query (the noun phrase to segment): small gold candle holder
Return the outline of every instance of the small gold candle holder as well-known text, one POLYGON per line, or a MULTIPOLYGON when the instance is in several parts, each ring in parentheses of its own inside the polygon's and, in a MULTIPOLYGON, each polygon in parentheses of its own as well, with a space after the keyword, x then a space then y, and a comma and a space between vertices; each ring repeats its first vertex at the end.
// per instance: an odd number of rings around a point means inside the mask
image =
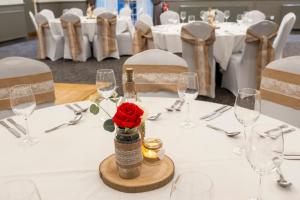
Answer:
POLYGON ((164 149, 162 149, 163 145, 162 141, 158 138, 145 138, 143 142, 142 150, 143 156, 146 161, 157 161, 162 159, 164 154, 164 149))

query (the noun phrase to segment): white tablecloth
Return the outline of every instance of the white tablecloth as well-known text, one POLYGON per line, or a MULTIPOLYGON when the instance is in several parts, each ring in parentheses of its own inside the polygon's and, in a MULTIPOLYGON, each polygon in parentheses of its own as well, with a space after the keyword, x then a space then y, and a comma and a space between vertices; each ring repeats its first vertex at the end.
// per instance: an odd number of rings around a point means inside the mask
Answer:
MULTIPOLYGON (((97 30, 97 26, 96 19, 88 19, 85 17, 81 17, 82 31, 84 35, 88 36, 89 41, 92 42, 97 30)), ((116 30, 116 34, 119 34, 127 31, 132 32, 134 28, 131 18, 125 17, 118 17, 117 20, 116 30)), ((63 31, 61 25, 60 19, 58 18, 54 19, 49 21, 50 27, 54 35, 63 35, 63 31)))
MULTIPOLYGON (((30 119, 31 134, 40 140, 38 144, 32 147, 24 148, 18 145, 18 140, 4 128, 0 126, 0 184, 8 180, 24 178, 33 180, 39 189, 43 200, 86 200, 92 194, 97 193, 105 199, 111 199, 134 200, 139 199, 168 200, 171 184, 154 191, 136 194, 128 194, 116 191, 105 185, 98 176, 98 165, 103 159, 114 152, 113 134, 103 130, 99 115, 98 117, 86 112, 80 124, 63 128, 45 135, 44 130, 73 118, 73 112, 62 106, 56 106, 36 111, 30 119)), ((213 181, 213 200, 233 200, 248 199, 256 193, 257 177, 245 159, 234 155, 232 149, 240 144, 242 137, 230 138, 221 133, 217 132, 206 127, 207 122, 200 121, 199 117, 210 112, 221 105, 199 101, 191 103, 191 111, 196 127, 192 129, 184 129, 179 127, 179 123, 184 119, 186 113, 182 112, 163 113, 159 121, 146 121, 146 137, 160 137, 163 141, 167 153, 174 161, 177 174, 187 169, 198 170, 210 176, 213 181)), ((263 186, 265 199, 280 200, 299 200, 300 194, 300 161, 289 161, 285 160, 282 166, 286 178, 293 182, 293 187, 289 189, 279 188, 276 183, 277 175, 266 175, 263 186)), ((143 98, 143 102, 150 114, 162 111, 173 103, 175 99, 161 98, 143 98)), ((239 130, 241 127, 235 118, 232 109, 210 123, 231 130, 239 130)), ((300 152, 300 132, 298 128, 296 132, 286 135, 285 150, 300 152)), ((273 122, 274 126, 282 124, 282 122, 262 116, 259 121, 273 122)), ((88 106, 90 102, 81 102, 82 107, 88 106)), ((109 109, 112 105, 103 105, 109 109)), ((110 109, 112 115, 114 109, 110 109)))
MULTIPOLYGON (((223 70, 226 70, 231 56, 234 53, 240 52, 244 46, 245 35, 247 27, 243 25, 239 25, 235 23, 223 23, 217 25, 216 34, 216 40, 214 44, 214 55, 217 62, 219 63, 223 70)), ((162 25, 153 27, 152 29, 154 40, 155 47, 161 49, 169 51, 175 53, 182 53, 182 42, 180 37, 180 33, 182 24, 178 25, 162 25)))

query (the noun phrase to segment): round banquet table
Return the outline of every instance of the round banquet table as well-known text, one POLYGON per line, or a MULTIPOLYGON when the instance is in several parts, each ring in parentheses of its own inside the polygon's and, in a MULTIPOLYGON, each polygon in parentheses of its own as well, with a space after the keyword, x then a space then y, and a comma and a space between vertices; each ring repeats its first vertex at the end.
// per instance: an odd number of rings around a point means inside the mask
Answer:
MULTIPOLYGON (((234 52, 235 53, 241 52, 244 46, 245 34, 246 34, 247 26, 243 25, 244 24, 239 25, 236 23, 227 22, 229 23, 221 23, 217 25, 216 32, 216 40, 214 44, 214 56, 216 60, 220 65, 223 70, 226 70, 231 56, 234 52)), ((155 47, 160 49, 169 51, 173 53, 182 53, 182 42, 180 37, 181 27, 185 24, 179 24, 177 25, 161 25, 152 27, 153 38, 155 47)))
MULTIPOLYGON (((36 110, 29 119, 31 134, 39 139, 39 143, 30 147, 23 147, 18 139, 1 126, 0 129, 0 184, 6 181, 16 179, 30 179, 35 182, 41 194, 42 200, 86 200, 92 194, 98 194, 105 199, 120 199, 124 200, 149 199, 169 200, 171 183, 159 189, 150 192, 131 194, 116 191, 105 185, 99 177, 98 170, 99 163, 114 152, 114 134, 105 131, 102 127, 100 116, 89 113, 85 113, 80 124, 59 129, 54 132, 47 134, 43 131, 73 118, 74 113, 62 105, 36 110)), ((239 157, 233 154, 232 149, 239 145, 242 137, 230 138, 221 133, 205 127, 208 122, 198 120, 200 116, 210 113, 221 105, 200 101, 193 101, 191 105, 191 114, 196 126, 192 129, 179 128, 179 124, 185 118, 185 112, 164 112, 158 121, 146 121, 146 137, 158 137, 163 140, 167 155, 171 157, 175 164, 175 176, 183 171, 190 170, 198 170, 210 176, 213 182, 213 200, 235 200, 248 199, 256 193, 257 183, 257 176, 251 168, 244 157, 239 157)), ((300 161, 283 160, 282 170, 288 180, 294 183, 290 189, 282 189, 276 184, 277 174, 268 175, 264 177, 263 192, 265 199, 280 200, 299 200, 300 194, 300 161)), ((232 131, 241 129, 231 109, 208 123, 232 131)), ((149 114, 164 111, 166 107, 171 105, 175 99, 169 98, 149 98, 141 98, 149 114)), ((285 151, 300 151, 300 129, 285 136, 285 151)), ((261 115, 259 122, 271 122, 275 126, 283 124, 283 122, 261 115)), ((114 104, 107 101, 104 106, 112 115, 115 110, 114 104)), ((90 102, 78 102, 83 107, 88 107, 90 102)), ((14 117, 17 122, 22 123, 21 119, 14 117)))
MULTIPOLYGON (((81 20, 82 30, 83 35, 86 35, 88 38, 91 43, 96 33, 97 27, 96 19, 89 19, 86 17, 81 17, 80 20, 81 20)), ((132 33, 134 28, 131 18, 125 17, 118 17, 117 20, 116 29, 116 33, 119 34, 128 31, 131 33, 132 33)), ((49 23, 51 29, 54 35, 63 35, 63 31, 61 25, 60 19, 58 18, 52 20, 50 20, 49 23)))

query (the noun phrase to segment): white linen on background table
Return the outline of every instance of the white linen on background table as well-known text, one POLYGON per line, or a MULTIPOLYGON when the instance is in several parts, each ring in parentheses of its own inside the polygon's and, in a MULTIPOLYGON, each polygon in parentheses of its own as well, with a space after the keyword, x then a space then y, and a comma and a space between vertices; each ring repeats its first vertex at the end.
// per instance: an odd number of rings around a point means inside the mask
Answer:
MULTIPOLYGON (((243 25, 238 25, 235 23, 222 23, 217 25, 218 27, 216 30, 216 40, 214 44, 214 56, 216 60, 220 65, 223 70, 226 70, 231 56, 233 53, 237 53, 242 51, 244 44, 245 36, 247 27, 243 25)), ((183 24, 177 25, 164 25, 156 26, 152 27, 155 48, 157 48, 169 51, 173 53, 182 53, 182 42, 180 36, 181 28, 183 24)))
MULTIPOLYGON (((98 175, 98 166, 101 161, 114 152, 114 134, 103 130, 100 118, 89 113, 85 114, 82 121, 78 125, 61 128, 54 132, 45 135, 44 130, 69 120, 73 117, 73 112, 61 105, 38 110, 30 118, 31 135, 38 137, 40 141, 37 145, 27 148, 23 148, 18 145, 18 140, 2 127, 0 127, 0 182, 22 178, 29 178, 35 181, 40 191, 43 200, 86 200, 91 193, 98 192, 113 199, 133 200, 138 198, 143 199, 169 199, 169 195, 171 184, 154 191, 137 194, 127 194, 115 191, 104 185, 98 175)), ((221 133, 205 127, 208 122, 198 120, 200 116, 205 115, 221 105, 200 101, 194 101, 191 105, 191 115, 197 127, 191 129, 184 129, 179 127, 179 123, 183 121, 185 116, 184 112, 174 112, 170 113, 164 112, 158 121, 146 121, 146 137, 160 137, 163 141, 166 152, 174 161, 177 175, 186 170, 198 170, 209 175, 214 182, 213 199, 230 200, 247 199, 256 193, 257 177, 244 158, 237 157, 232 153, 232 149, 240 144, 242 135, 235 138, 230 138, 221 133)), ((300 195, 300 161, 289 161, 285 160, 283 164, 282 169, 287 179, 293 182, 293 187, 289 190, 279 188, 276 183, 277 175, 267 176, 264 185, 264 195, 265 199, 280 200, 286 199, 293 200, 298 200, 300 195)), ((172 104, 175 100, 171 98, 143 98, 143 103, 147 108, 150 115, 154 113, 164 111, 164 108, 172 104)), ((235 118, 232 109, 210 123, 222 128, 227 124, 227 129, 241 129, 240 125, 235 118)), ((300 138, 300 132, 298 128, 296 132, 286 135, 286 148, 292 147, 294 151, 300 152, 299 142, 300 138)), ((258 121, 272 122, 274 126, 282 124, 282 122, 263 116, 258 121)), ((106 102, 103 106, 113 114, 115 109, 114 103, 106 102)), ((82 107, 88 106, 90 102, 81 102, 82 107)), ((22 121, 16 118, 21 123, 22 121)))
MULTIPOLYGON (((82 26, 82 34, 88 36, 89 41, 92 42, 94 37, 96 33, 97 27, 96 19, 87 19, 86 17, 82 17, 80 18, 82 26)), ((117 20, 116 30, 116 34, 119 34, 126 31, 132 32, 134 28, 131 19, 126 17, 118 17, 117 20)), ((58 18, 52 20, 51 21, 50 19, 49 24, 54 35, 63 35, 63 31, 61 25, 60 19, 58 18)))

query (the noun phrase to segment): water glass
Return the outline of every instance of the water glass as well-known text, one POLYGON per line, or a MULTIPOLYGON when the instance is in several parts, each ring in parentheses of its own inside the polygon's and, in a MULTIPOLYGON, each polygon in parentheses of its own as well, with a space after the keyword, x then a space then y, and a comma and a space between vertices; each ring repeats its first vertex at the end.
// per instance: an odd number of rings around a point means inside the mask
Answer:
POLYGON ((260 115, 261 111, 261 98, 260 93, 258 90, 250 88, 242 88, 244 89, 239 89, 236 98, 234 106, 234 111, 236 119, 243 125, 243 143, 242 147, 237 148, 233 149, 236 154, 241 155, 243 150, 243 148, 246 138, 246 128, 251 125, 255 123, 258 119, 260 115))
POLYGON ((259 176, 259 187, 257 197, 251 199, 262 200, 262 180, 263 176, 269 173, 273 172, 278 168, 279 168, 283 160, 283 153, 284 147, 283 134, 280 128, 274 131, 274 124, 257 124, 252 127, 251 133, 248 138, 246 145, 246 156, 248 161, 250 165, 253 169, 259 176), (271 135, 270 130, 273 130, 271 135))
POLYGON ((188 23, 192 23, 195 22, 195 16, 193 15, 189 15, 188 18, 188 23))
POLYGON ((200 200, 198 199, 205 200, 210 200, 212 195, 213 182, 212 181, 209 176, 206 175, 199 172, 189 171, 178 175, 173 183, 171 190, 170 196, 170 200, 200 200))
POLYGON ((112 96, 115 91, 116 87, 116 81, 114 73, 115 72, 111 69, 99 69, 101 70, 97 70, 96 81, 96 87, 98 92, 103 98, 107 99, 112 96))
POLYGON ((38 190, 36 186, 33 181, 27 180, 14 180, 5 183, 0 186, 0 200, 41 200, 41 197, 38 190))
POLYGON ((181 126, 186 128, 190 128, 194 127, 194 123, 190 120, 190 105, 191 101, 196 99, 198 95, 198 77, 196 73, 192 72, 186 72, 180 74, 177 86, 178 94, 181 99, 184 99, 187 104, 187 115, 185 120, 182 124, 181 122, 181 126))
POLYGON ((16 115, 21 117, 25 120, 26 130, 26 134, 24 138, 23 137, 23 142, 29 145, 33 145, 37 143, 39 141, 35 138, 30 136, 29 132, 28 119, 30 116, 34 111, 36 107, 36 103, 35 96, 33 92, 30 84, 25 84, 23 85, 18 85, 11 88, 10 93, 10 104, 13 111, 16 115))
POLYGON ((225 10, 224 12, 224 16, 226 20, 227 23, 228 21, 228 20, 230 17, 230 10, 225 10))
POLYGON ((206 11, 202 11, 204 10, 200 11, 200 17, 203 22, 205 21, 205 19, 206 11))
POLYGON ((237 17, 237 21, 238 25, 241 25, 243 21, 243 14, 238 14, 237 17))
POLYGON ((183 23, 184 23, 184 22, 186 18, 186 13, 187 15, 186 11, 181 11, 180 13, 180 17, 183 23))

